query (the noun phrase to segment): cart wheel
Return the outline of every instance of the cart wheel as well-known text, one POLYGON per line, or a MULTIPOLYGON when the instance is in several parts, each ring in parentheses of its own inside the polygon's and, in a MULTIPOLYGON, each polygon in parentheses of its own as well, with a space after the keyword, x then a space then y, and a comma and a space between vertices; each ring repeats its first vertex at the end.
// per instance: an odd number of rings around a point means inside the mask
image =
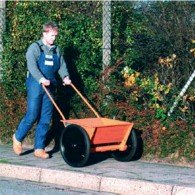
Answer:
POLYGON ((80 167, 84 166, 87 162, 89 158, 90 152, 90 142, 89 137, 86 131, 81 127, 77 125, 73 124, 69 125, 65 128, 64 129, 61 135, 60 142, 60 148, 61 154, 63 158, 66 163, 73 167, 80 167))
POLYGON ((127 149, 124 151, 118 151, 112 152, 112 155, 116 160, 121 161, 123 162, 132 160, 136 153, 137 148, 138 146, 137 137, 136 133, 134 129, 132 129, 129 137, 127 141, 127 149))

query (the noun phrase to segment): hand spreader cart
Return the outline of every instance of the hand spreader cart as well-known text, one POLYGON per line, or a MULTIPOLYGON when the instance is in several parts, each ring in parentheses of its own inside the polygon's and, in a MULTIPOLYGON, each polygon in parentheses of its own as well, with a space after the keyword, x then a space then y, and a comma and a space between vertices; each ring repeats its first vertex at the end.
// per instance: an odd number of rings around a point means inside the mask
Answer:
POLYGON ((81 167, 87 164, 89 159, 90 153, 111 151, 112 155, 116 160, 125 162, 132 160, 136 152, 138 146, 136 134, 135 130, 133 128, 133 123, 116 120, 106 118, 102 118, 94 109, 84 97, 76 88, 72 83, 71 85, 72 87, 84 101, 94 113, 97 118, 71 119, 66 120, 63 114, 57 105, 45 86, 43 85, 45 91, 54 105, 61 117, 64 125, 64 128, 60 137, 60 151, 63 158, 66 163, 73 167, 81 167))

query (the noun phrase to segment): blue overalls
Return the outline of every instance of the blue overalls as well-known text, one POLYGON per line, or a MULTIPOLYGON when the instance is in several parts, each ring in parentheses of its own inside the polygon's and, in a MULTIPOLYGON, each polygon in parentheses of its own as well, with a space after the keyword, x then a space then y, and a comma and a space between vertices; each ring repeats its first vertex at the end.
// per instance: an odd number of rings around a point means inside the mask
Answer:
MULTIPOLYGON (((52 103, 43 89, 41 84, 40 84, 35 80, 31 74, 30 73, 27 79, 26 78, 27 96, 27 111, 25 116, 24 117, 21 121, 16 131, 15 135, 17 140, 21 142, 22 142, 28 132, 32 127, 35 122, 37 122, 37 126, 35 132, 35 142, 34 149, 44 149, 45 147, 45 141, 47 132, 49 128, 50 122, 52 117, 53 107, 52 103)), ((53 55, 45 55, 44 52, 39 44, 37 43, 39 46, 41 54, 37 63, 37 65, 39 69, 46 79, 50 80, 51 84, 48 88, 51 94, 54 92, 54 87, 56 84, 56 75, 60 67, 60 60, 57 54, 55 49, 54 48, 53 55)))

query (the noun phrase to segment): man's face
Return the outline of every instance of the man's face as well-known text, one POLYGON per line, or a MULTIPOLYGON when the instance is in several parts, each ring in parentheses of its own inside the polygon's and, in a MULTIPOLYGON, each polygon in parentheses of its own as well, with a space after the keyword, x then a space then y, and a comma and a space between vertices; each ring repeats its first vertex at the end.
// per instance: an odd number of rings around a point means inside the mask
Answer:
POLYGON ((53 45, 57 35, 58 35, 58 31, 54 30, 50 30, 47 32, 43 32, 43 41, 47 44, 45 45, 49 45, 49 46, 53 45))

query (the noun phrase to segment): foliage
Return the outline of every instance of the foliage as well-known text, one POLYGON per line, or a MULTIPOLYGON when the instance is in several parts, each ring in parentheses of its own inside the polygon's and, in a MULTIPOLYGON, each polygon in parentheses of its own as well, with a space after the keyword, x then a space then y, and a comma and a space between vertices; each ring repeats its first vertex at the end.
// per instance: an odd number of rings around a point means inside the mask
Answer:
MULTIPOLYGON (((160 84, 166 86, 170 85, 172 89, 169 94, 163 97, 163 107, 170 108, 182 88, 194 70, 194 36, 195 38, 194 29, 194 12, 195 2, 175 2, 167 1, 165 2, 159 1, 157 2, 152 2, 144 3, 139 6, 139 10, 145 18, 145 30, 140 34, 136 34, 135 39, 135 47, 139 53, 140 56, 138 61, 137 61, 129 67, 144 74, 143 76, 147 78, 147 74, 150 77, 154 75, 157 75, 160 84)), ((179 102, 180 112, 176 112, 177 117, 183 117, 186 121, 189 116, 193 119, 195 111, 194 103, 195 102, 189 99, 194 99, 195 91, 195 82, 192 82, 186 94, 186 99, 185 97, 179 102)))
POLYGON ((122 74, 125 80, 124 84, 131 92, 131 101, 139 102, 140 103, 146 108, 152 108, 156 110, 156 117, 158 118, 165 119, 166 113, 168 109, 163 103, 165 98, 169 95, 172 85, 171 83, 170 83, 166 85, 161 84, 158 77, 158 74, 148 77, 150 76, 144 76, 140 75, 140 72, 135 71, 129 67, 125 67, 122 71, 122 74))

